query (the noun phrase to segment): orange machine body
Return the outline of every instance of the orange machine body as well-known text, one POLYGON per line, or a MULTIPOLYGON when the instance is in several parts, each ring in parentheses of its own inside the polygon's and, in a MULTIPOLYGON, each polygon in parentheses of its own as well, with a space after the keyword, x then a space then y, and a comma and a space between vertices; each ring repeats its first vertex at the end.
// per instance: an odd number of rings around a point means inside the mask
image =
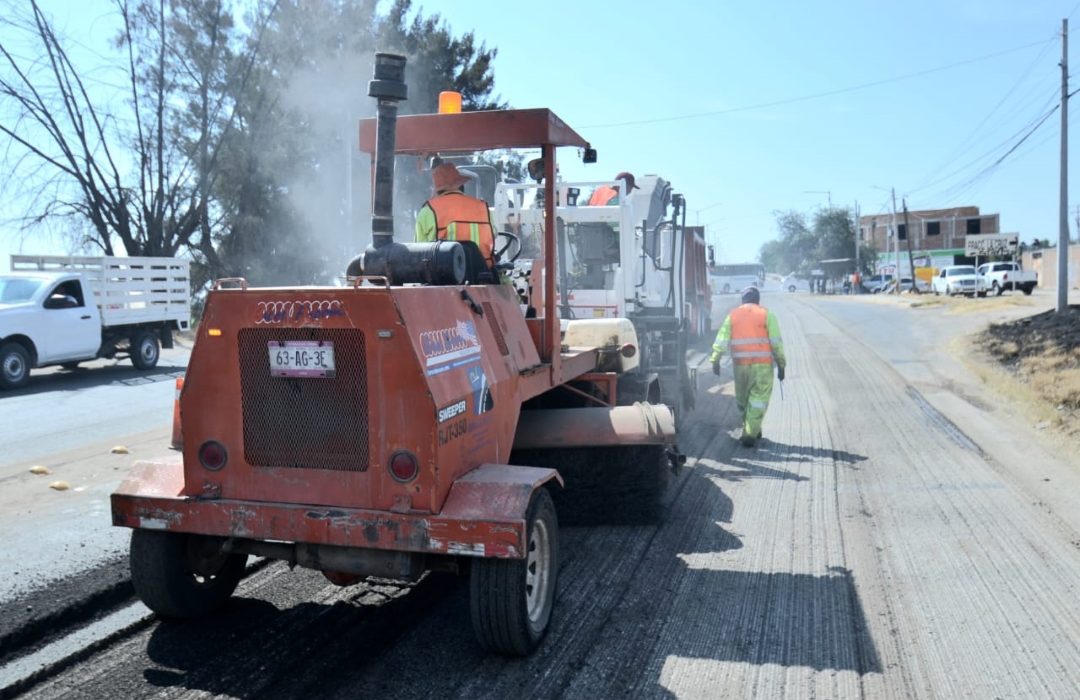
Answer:
MULTIPOLYGON (((234 540, 427 554, 523 558, 528 503, 535 490, 560 479, 555 469, 508 464, 514 443, 533 446, 557 440, 558 446, 672 442, 672 430, 658 426, 654 413, 616 404, 613 374, 599 371, 601 348, 562 348, 555 304, 554 273, 538 279, 529 319, 522 311, 521 301, 509 285, 390 286, 384 278, 360 277, 351 287, 249 288, 243 280, 219 281, 209 294, 180 397, 182 456, 138 464, 112 497, 113 521, 120 526, 206 535, 234 540), (333 376, 275 376, 268 353, 297 341, 333 349, 333 376), (576 409, 572 419, 525 403, 557 389, 595 407, 576 409), (416 477, 403 479, 391 472, 390 462, 404 453, 417 461, 416 477), (214 443, 218 458, 208 467, 201 450, 214 443)), ((585 141, 548 110, 507 111, 401 117, 397 125, 397 153, 466 152, 539 145, 544 158, 547 220, 554 221, 555 147, 588 147, 585 141)), ((544 232, 543 270, 555 270, 553 226, 544 232)), ((374 119, 361 122, 361 150, 373 151, 374 119)))

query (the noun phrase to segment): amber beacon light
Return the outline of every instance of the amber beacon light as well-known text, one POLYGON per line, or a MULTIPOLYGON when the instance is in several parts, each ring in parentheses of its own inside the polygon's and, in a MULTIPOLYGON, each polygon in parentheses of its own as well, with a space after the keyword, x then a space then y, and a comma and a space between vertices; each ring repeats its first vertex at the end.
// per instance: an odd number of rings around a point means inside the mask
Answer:
POLYGON ((439 93, 438 110, 439 114, 454 114, 461 113, 462 109, 462 97, 461 93, 454 91, 443 91, 439 93))

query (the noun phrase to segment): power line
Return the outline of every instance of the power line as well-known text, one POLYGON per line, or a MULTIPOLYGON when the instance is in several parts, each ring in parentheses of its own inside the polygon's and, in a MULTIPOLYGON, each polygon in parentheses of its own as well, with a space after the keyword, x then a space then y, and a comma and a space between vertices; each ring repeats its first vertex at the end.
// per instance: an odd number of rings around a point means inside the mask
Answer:
POLYGON ((1031 74, 1051 46, 1056 43, 1056 35, 1046 41, 1043 48, 1016 82, 984 117, 954 151, 938 166, 924 178, 924 184, 920 184, 914 191, 924 187, 926 181, 931 180, 951 163, 962 157, 971 149, 967 147, 986 123, 993 117, 1009 98, 1031 74))
POLYGON ((1003 154, 992 163, 977 173, 968 180, 944 191, 944 197, 949 198, 968 190, 974 185, 991 174, 1030 137, 1059 109, 1061 105, 1055 105, 1026 133, 1003 154))
POLYGON ((791 104, 863 90, 874 87, 915 78, 992 59, 1046 43, 1046 39, 974 58, 916 72, 818 93, 768 102, 711 111, 640 120, 583 126, 582 129, 594 129, 611 128, 658 123, 729 114, 791 104))
POLYGON ((1045 110, 1049 108, 1057 98, 1056 89, 1055 93, 1041 106, 1036 116, 1006 139, 977 157, 940 177, 907 191, 909 195, 916 192, 922 191, 959 175, 970 168, 977 167, 984 161, 994 157, 995 153, 1007 147, 1035 124, 1046 118, 1045 110))

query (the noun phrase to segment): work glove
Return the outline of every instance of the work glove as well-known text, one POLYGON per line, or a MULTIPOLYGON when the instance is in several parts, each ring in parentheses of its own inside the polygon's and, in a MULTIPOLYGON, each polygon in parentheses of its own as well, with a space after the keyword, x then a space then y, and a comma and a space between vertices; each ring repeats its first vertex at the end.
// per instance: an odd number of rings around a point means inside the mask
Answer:
POLYGON ((777 372, 777 377, 780 382, 784 381, 785 377, 785 368, 779 365, 777 372))
POLYGON ((720 374, 720 361, 715 359, 712 363, 712 370, 713 374, 719 376, 720 374))

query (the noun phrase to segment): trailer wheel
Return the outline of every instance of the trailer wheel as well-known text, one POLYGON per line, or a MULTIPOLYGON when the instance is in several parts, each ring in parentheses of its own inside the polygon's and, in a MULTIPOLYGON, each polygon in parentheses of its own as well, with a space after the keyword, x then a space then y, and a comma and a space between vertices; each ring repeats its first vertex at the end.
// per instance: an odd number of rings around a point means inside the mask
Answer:
POLYGON ((136 529, 132 534, 129 561, 133 586, 138 596, 152 611, 165 618, 185 619, 203 616, 220 607, 232 594, 244 573, 247 555, 221 552, 220 540, 203 536, 136 529))
POLYGON ((554 604, 558 564, 558 523, 554 505, 547 489, 538 489, 533 495, 526 515, 527 531, 526 559, 478 559, 471 562, 470 581, 470 607, 474 632, 481 646, 488 651, 509 656, 525 656, 532 652, 543 638, 549 625, 554 604))
POLYGON ((131 338, 130 355, 133 364, 137 369, 144 370, 152 369, 157 365, 160 354, 160 349, 157 336, 153 333, 148 331, 143 331, 136 334, 131 338))
POLYGON ((30 369, 30 355, 22 344, 14 342, 0 346, 0 388, 11 389, 21 387, 29 381, 30 369))

